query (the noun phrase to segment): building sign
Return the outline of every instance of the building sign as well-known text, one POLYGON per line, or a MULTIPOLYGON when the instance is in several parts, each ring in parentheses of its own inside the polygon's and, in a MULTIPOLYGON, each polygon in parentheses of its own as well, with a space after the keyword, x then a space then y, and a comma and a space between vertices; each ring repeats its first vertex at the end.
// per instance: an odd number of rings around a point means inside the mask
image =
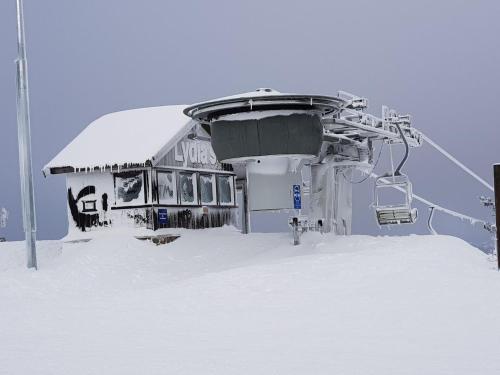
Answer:
POLYGON ((167 209, 163 208, 159 208, 158 211, 158 224, 161 225, 167 225, 168 223, 168 218, 167 209))
POLYGON ((294 209, 301 209, 301 196, 300 185, 293 185, 293 193, 294 209))
POLYGON ((181 162, 183 167, 187 167, 193 165, 213 165, 217 164, 216 156, 210 142, 204 141, 184 139, 175 145, 174 154, 175 161, 181 162))

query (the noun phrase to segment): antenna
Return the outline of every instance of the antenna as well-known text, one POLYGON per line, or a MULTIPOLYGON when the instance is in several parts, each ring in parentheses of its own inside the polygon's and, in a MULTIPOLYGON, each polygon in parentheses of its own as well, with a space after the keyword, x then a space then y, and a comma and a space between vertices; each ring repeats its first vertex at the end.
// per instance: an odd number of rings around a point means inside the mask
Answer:
POLYGON ((17 29, 18 59, 16 60, 17 70, 17 112, 18 134, 19 151, 20 173, 23 219, 27 254, 27 268, 37 268, 36 251, 36 221, 32 167, 30 126, 29 103, 28 74, 25 41, 24 25, 23 4, 22 0, 17 0, 17 29))

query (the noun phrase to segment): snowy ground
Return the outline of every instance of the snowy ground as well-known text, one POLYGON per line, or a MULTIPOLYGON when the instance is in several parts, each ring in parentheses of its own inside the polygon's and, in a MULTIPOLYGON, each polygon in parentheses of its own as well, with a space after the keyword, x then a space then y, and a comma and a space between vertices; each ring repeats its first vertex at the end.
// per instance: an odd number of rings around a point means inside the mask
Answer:
POLYGON ((301 247, 292 247, 288 234, 255 234, 244 236, 230 228, 191 232, 184 230, 182 238, 168 245, 158 246, 123 235, 117 238, 102 236, 87 243, 65 244, 55 241, 40 242, 38 272, 24 269, 24 255, 21 243, 0 243, 0 374, 390 374, 500 374, 500 276, 488 256, 458 239, 444 236, 376 237, 360 236, 344 237, 305 235, 301 247))

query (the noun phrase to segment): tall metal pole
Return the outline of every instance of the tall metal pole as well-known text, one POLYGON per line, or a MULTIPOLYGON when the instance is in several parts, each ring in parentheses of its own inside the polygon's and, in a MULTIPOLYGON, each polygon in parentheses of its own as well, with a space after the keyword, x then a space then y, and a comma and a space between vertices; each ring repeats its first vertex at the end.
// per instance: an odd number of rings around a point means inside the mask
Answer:
POLYGON ((36 251, 36 222, 33 181, 32 169, 31 146, 29 104, 28 74, 25 43, 23 5, 22 0, 17 0, 17 27, 18 59, 16 60, 17 70, 17 111, 18 133, 19 153, 20 175, 22 202, 23 218, 23 224, 25 235, 28 268, 37 268, 36 251))
POLYGON ((494 167, 494 183, 495 199, 496 221, 496 248, 498 268, 500 271, 500 258, 499 254, 500 248, 500 164, 496 164, 494 167))

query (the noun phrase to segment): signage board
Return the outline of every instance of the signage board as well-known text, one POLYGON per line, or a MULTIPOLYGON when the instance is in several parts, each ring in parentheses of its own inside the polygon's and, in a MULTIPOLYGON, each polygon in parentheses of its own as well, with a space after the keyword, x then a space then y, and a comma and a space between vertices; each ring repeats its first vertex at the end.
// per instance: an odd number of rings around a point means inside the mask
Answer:
POLYGON ((293 187, 293 195, 294 209, 301 209, 301 194, 300 185, 294 184, 293 187))
POLYGON ((161 225, 167 225, 168 223, 168 218, 167 209, 165 208, 159 208, 158 211, 158 224, 161 225))

